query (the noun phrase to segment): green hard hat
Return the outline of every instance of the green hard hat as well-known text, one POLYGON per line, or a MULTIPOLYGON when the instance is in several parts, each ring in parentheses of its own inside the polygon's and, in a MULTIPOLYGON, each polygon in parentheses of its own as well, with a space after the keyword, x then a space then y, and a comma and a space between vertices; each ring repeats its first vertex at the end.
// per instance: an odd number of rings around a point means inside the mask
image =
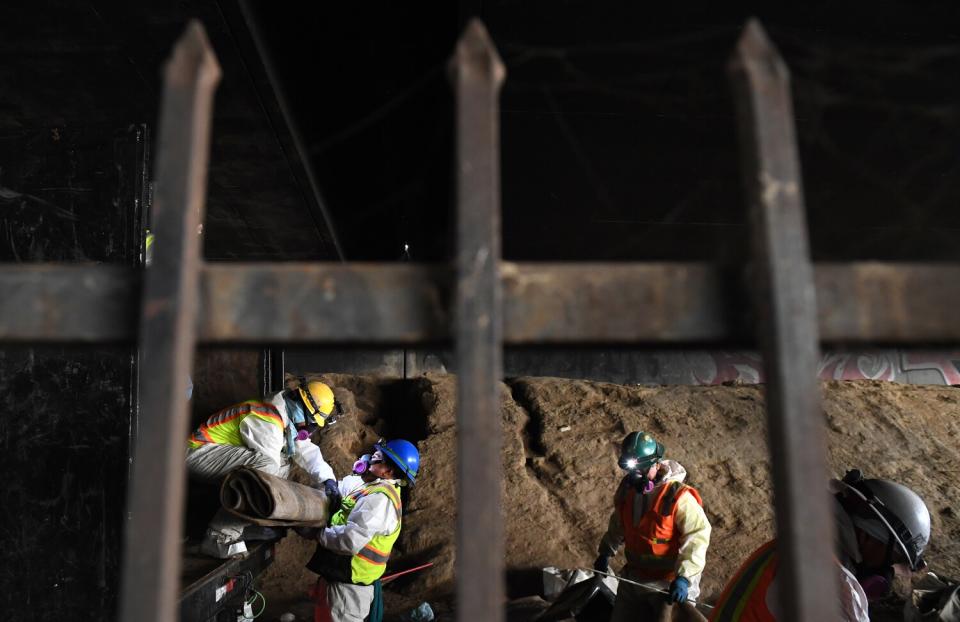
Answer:
POLYGON ((648 469, 663 458, 665 451, 665 447, 646 432, 632 432, 623 439, 619 463, 620 468, 632 471, 636 470, 641 471, 648 469))

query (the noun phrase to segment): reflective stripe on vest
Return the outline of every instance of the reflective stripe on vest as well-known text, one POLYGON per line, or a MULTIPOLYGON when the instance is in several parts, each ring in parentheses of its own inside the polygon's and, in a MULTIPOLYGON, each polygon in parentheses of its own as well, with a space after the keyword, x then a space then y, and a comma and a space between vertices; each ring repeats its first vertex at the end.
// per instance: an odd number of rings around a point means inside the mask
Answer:
POLYGON ((357 584, 370 585, 382 576, 394 544, 398 538, 401 528, 401 519, 402 509, 399 489, 394 485, 377 483, 364 486, 343 499, 340 510, 331 518, 330 525, 343 525, 347 523, 350 514, 360 499, 371 494, 383 494, 388 497, 396 513, 397 526, 389 535, 375 535, 350 561, 350 582, 357 584))
POLYGON ((747 622, 773 622, 775 618, 766 606, 767 592, 776 574, 778 564, 774 540, 756 550, 741 567, 724 589, 714 609, 711 621, 726 622, 742 621, 747 622))
POLYGON ((188 443, 191 448, 196 448, 211 443, 240 446, 245 446, 240 432, 240 426, 243 420, 250 416, 255 417, 276 425, 282 434, 283 428, 283 421, 278 409, 272 403, 250 400, 229 407, 214 414, 197 429, 189 438, 188 443))
POLYGON ((680 538, 675 537, 674 518, 678 499, 684 494, 690 493, 702 506, 700 495, 695 489, 680 482, 670 482, 660 486, 652 493, 645 495, 638 493, 626 478, 617 494, 617 507, 624 533, 627 562, 633 575, 644 580, 671 580, 676 577, 676 571, 679 564, 680 538))

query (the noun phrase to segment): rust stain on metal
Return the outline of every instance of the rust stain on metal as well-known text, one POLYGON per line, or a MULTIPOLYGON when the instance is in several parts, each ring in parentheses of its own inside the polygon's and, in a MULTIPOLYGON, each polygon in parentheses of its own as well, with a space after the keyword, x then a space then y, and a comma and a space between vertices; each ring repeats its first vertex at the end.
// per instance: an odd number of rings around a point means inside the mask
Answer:
POLYGON ((857 305, 857 315, 861 333, 870 334, 880 328, 897 335, 902 334, 911 321, 911 316, 908 306, 908 274, 879 264, 860 264, 853 273, 857 305))
POLYGON ((665 279, 656 279, 652 281, 652 286, 649 290, 649 304, 645 307, 652 307, 652 312, 647 314, 641 321, 649 322, 650 330, 659 333, 663 332, 665 327, 665 313, 672 311, 668 307, 670 300, 668 293, 669 285, 665 279))
POLYGON ((784 182, 778 180, 766 171, 762 171, 759 177, 759 181, 761 189, 760 193, 766 205, 774 205, 781 197, 789 199, 795 198, 799 191, 797 183, 791 179, 784 182))
POLYGON ((323 279, 323 297, 326 302, 333 302, 337 297, 336 280, 329 276, 323 279))
POLYGON ((153 300, 149 300, 144 306, 143 312, 146 318, 153 318, 163 313, 169 309, 171 305, 169 299, 155 299, 153 300))

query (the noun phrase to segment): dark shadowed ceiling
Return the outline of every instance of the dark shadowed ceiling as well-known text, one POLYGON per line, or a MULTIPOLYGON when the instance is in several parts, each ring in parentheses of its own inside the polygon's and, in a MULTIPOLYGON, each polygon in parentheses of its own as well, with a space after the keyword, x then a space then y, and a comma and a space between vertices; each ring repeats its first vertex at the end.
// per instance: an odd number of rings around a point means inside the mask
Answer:
POLYGON ((723 69, 746 16, 758 14, 791 67, 812 247, 815 259, 958 259, 960 175, 960 17, 952 2, 804 3, 796 8, 748 8, 725 3, 680 3, 676 8, 652 10, 649 3, 583 0, 492 0, 472 3, 372 2, 345 9, 338 3, 252 3, 246 16, 234 0, 124 2, 116 0, 14 2, 0 5, 0 134, 61 125, 112 128, 138 122, 156 123, 160 64, 188 17, 202 19, 225 71, 216 105, 205 248, 209 258, 399 260, 406 244, 414 261, 448 258, 452 185, 452 106, 444 65, 466 16, 477 12, 488 25, 508 69, 502 98, 503 252, 508 259, 717 259, 737 262, 742 257, 746 235, 732 104, 723 69), (258 29, 308 156, 300 160, 249 27, 258 29), (303 174, 306 166, 315 173, 321 194, 313 193, 303 174))

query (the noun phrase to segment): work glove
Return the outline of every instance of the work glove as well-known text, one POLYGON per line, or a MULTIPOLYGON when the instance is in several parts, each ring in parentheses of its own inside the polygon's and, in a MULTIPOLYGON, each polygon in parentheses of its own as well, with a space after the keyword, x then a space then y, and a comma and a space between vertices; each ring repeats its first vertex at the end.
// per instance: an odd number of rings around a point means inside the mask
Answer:
POLYGON ((609 572, 609 554, 600 554, 594 562, 593 565, 594 570, 601 572, 609 572))
POLYGON ((690 584, 688 579, 679 576, 671 582, 669 589, 669 597, 671 601, 681 603, 686 601, 690 584))
POLYGON ((342 499, 336 480, 328 479, 323 482, 323 490, 329 501, 329 512, 331 516, 339 510, 342 499))

